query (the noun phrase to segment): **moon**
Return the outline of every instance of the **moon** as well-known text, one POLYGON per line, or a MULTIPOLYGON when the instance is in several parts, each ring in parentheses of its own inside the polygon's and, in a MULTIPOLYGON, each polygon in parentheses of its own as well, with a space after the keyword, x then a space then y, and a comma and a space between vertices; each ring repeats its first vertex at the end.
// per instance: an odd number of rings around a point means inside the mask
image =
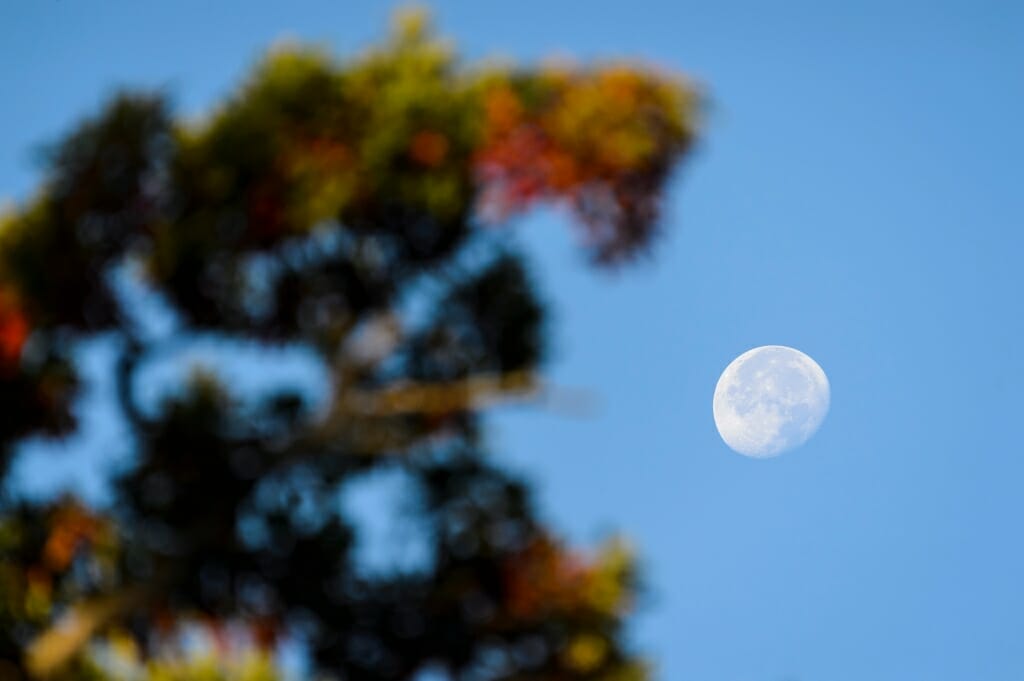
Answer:
POLYGON ((743 455, 756 458, 772 457, 804 444, 820 427, 828 411, 830 403, 830 385, 825 373, 813 359, 798 350, 786 346, 770 345, 751 349, 733 360, 722 373, 714 392, 713 413, 716 426, 724 442, 735 451, 743 455))

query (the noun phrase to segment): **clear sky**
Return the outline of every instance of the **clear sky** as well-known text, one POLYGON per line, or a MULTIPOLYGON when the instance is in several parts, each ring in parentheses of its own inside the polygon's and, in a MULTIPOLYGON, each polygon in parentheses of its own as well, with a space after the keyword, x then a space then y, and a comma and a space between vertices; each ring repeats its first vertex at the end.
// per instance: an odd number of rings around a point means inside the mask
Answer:
MULTIPOLYGON (((545 515, 577 542, 588 543, 617 530, 632 537, 643 559, 649 591, 631 635, 669 681, 1018 681, 1024 677, 1024 493, 1022 312, 1024 192, 1020 188, 1024 140, 1024 4, 1009 1, 717 2, 474 1, 436 3, 438 23, 471 57, 499 54, 530 60, 549 54, 643 57, 690 74, 705 86, 711 101, 700 151, 672 187, 663 238, 650 261, 611 276, 585 266, 566 222, 550 212, 530 218, 522 232, 554 316, 553 382, 593 392, 599 408, 586 419, 535 408, 504 409, 492 418, 497 455, 535 479, 545 515), (750 460, 727 450, 713 427, 710 399, 719 373, 738 353, 763 344, 791 345, 816 358, 832 381, 832 410, 820 432, 803 448, 771 460, 750 460)), ((148 2, 104 0, 41 0, 0 6, 0 196, 25 199, 37 178, 30 149, 64 130, 116 84, 166 85, 186 112, 198 112, 230 88, 264 46, 285 35, 322 41, 341 54, 354 52, 382 33, 390 8, 354 2, 148 2)), ((62 465, 34 469, 28 483, 56 484, 83 471, 62 465)), ((116 442, 112 426, 92 424, 95 442, 116 442)))

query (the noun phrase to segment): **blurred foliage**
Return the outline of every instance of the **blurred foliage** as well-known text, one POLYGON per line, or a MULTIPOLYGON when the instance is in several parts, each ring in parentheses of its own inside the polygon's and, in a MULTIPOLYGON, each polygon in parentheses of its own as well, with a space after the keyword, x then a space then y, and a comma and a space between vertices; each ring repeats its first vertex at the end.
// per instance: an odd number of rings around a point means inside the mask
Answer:
POLYGON ((698 99, 685 81, 636 66, 466 68, 419 13, 406 13, 386 43, 342 64, 320 51, 290 45, 270 52, 235 94, 203 120, 179 121, 161 94, 124 93, 46 152, 46 177, 34 198, 0 218, 0 474, 24 437, 70 433, 77 382, 72 348, 100 332, 118 340, 117 397, 134 441, 134 464, 114 481, 116 497, 108 509, 91 509, 72 498, 28 504, 7 493, 0 508, 0 678, 264 680, 280 677, 273 653, 284 640, 303 648, 316 675, 365 681, 410 679, 427 668, 457 679, 628 681, 649 676, 621 639, 637 582, 632 557, 620 542, 589 556, 567 548, 536 517, 527 486, 487 460, 479 426, 479 410, 491 400, 533 389, 544 352, 544 311, 522 256, 488 235, 539 200, 560 203, 576 214, 592 258, 602 265, 627 261, 651 242, 664 181, 692 144, 698 99), (181 342, 200 333, 306 347, 322 360, 332 388, 326 407, 315 410, 300 393, 270 392, 246 407, 211 373, 196 373, 187 389, 147 411, 135 395, 137 373, 168 339, 154 338, 114 283, 126 265, 144 274, 138 285, 167 302, 177 321, 169 335, 181 342), (415 482, 418 514, 429 532, 429 564, 369 577, 353 563, 357 526, 340 504, 348 482, 383 469, 400 470, 415 482), (207 653, 181 643, 196 628, 215 646, 207 653), (407 312, 416 297, 428 299, 419 316, 407 312))

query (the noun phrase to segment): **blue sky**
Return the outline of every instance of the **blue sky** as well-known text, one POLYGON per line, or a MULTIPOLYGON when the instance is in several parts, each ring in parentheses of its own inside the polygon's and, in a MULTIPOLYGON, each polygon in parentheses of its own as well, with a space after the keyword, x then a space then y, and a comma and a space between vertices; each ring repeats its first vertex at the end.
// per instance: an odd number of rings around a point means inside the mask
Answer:
MULTIPOLYGON (((631 537, 641 554, 650 591, 631 635, 669 681, 1019 680, 1024 677, 1024 554, 1019 523, 1024 516, 1024 454, 1020 432, 1024 362, 1020 351, 1024 193, 1019 190, 1024 118, 1024 5, 1012 2, 545 2, 525 0, 514 3, 440 2, 435 5, 439 25, 471 57, 499 54, 529 60, 552 54, 641 57, 686 72, 704 85, 711 101, 700 150, 671 189, 663 238, 650 261, 613 275, 585 266, 567 222, 550 212, 534 216, 520 227, 554 317, 553 383, 592 392, 599 406, 585 419, 531 407, 505 408, 491 418, 496 454, 537 482, 545 515, 575 541, 589 543, 618 530, 631 537), (820 432, 803 448, 766 462, 739 457, 720 442, 711 417, 711 396, 719 373, 737 354, 764 343, 795 346, 819 361, 832 385, 832 410, 820 432)), ((185 112, 198 112, 228 90, 268 43, 287 35, 324 42, 341 54, 356 51, 382 33, 390 6, 349 3, 45 1, 0 7, 0 196, 24 199, 37 179, 30 149, 62 131, 118 84, 167 85, 185 112)), ((36 485, 58 485, 80 469, 50 466, 32 469, 36 485)), ((116 428, 101 422, 92 426, 93 443, 116 443, 116 428)))

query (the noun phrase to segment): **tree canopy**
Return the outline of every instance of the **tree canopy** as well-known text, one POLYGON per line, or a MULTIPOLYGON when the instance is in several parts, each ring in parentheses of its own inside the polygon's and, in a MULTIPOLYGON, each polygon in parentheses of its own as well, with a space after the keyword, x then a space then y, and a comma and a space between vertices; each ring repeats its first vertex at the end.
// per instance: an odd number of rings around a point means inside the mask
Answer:
POLYGON ((637 579, 631 553, 618 541, 587 554, 567 547, 537 516, 528 486, 489 458, 479 413, 492 400, 537 389, 545 347, 545 313, 523 254, 498 237, 518 213, 541 201, 568 207, 585 248, 599 267, 628 262, 652 243, 665 180, 691 147, 699 101, 692 87, 680 78, 632 64, 522 68, 463 64, 420 14, 406 14, 386 41, 357 58, 340 61, 320 50, 291 45, 270 51, 237 91, 199 121, 177 117, 163 93, 125 91, 47 151, 45 175, 36 194, 0 218, 0 475, 24 438, 70 434, 80 382, 72 350, 85 339, 105 335, 117 343, 117 407, 130 429, 134 463, 113 480, 114 500, 102 509, 68 498, 29 503, 8 490, 0 502, 0 678, 271 679, 278 674, 269 653, 282 640, 298 641, 314 674, 362 681, 411 679, 428 668, 453 679, 634 681, 649 673, 622 638, 637 579), (202 335, 305 348, 317 360, 330 388, 323 405, 297 390, 277 390, 241 399, 211 370, 195 373, 185 389, 148 408, 139 398, 139 373, 168 342, 186 343, 202 335), (415 568, 368 574, 353 559, 356 523, 339 503, 350 482, 378 470, 398 470, 411 482, 430 557, 415 568), (125 280, 173 311, 173 328, 158 333, 143 321, 125 280), (181 641, 188 627, 205 630, 223 659, 195 658, 181 641))

